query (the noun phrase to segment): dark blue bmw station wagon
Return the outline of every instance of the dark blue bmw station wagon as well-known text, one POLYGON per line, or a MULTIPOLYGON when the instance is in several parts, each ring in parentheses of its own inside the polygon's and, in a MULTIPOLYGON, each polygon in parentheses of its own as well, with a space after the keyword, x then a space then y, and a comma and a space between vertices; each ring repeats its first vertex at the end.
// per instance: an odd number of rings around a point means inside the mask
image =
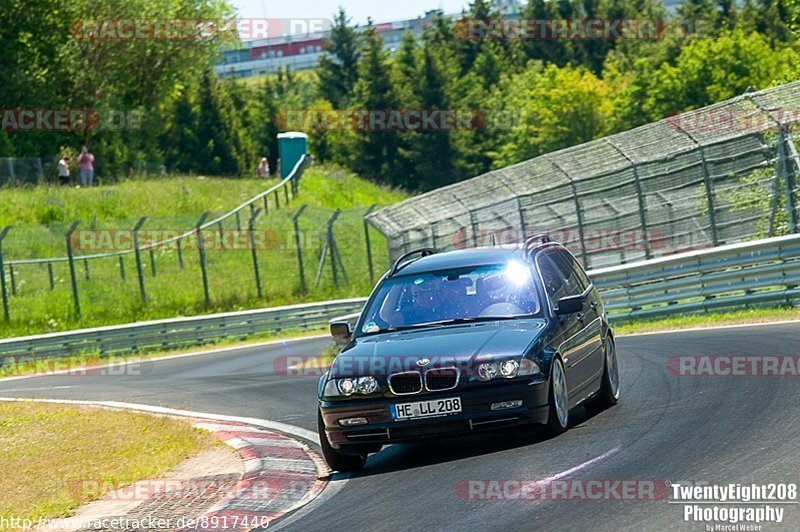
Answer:
POLYGON ((568 429, 570 409, 589 400, 605 406, 616 404, 620 395, 619 376, 613 332, 608 323, 598 291, 570 252, 560 245, 540 236, 513 248, 481 248, 439 253, 429 248, 404 254, 376 285, 353 329, 349 322, 331 323, 331 335, 346 344, 319 383, 318 429, 324 457, 332 470, 351 471, 363 468, 368 455, 391 443, 467 434, 482 430, 543 425, 555 435, 568 429))

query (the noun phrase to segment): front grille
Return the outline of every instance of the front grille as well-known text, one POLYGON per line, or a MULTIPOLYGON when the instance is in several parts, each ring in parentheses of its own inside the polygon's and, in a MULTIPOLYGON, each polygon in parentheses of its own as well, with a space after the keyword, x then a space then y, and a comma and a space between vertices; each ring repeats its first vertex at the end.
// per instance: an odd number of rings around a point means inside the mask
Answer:
POLYGON ((407 395, 419 393, 422 389, 422 377, 420 373, 415 371, 415 372, 400 373, 389 376, 388 381, 389 387, 393 394, 398 395, 407 395))
POLYGON ((405 427, 391 427, 389 431, 391 439, 399 439, 416 438, 462 432, 466 432, 470 430, 470 426, 468 421, 453 421, 440 423, 420 425, 405 427))
POLYGON ((459 375, 459 371, 455 368, 429 369, 425 375, 425 380, 426 388, 430 391, 438 391, 454 389, 458 385, 459 375))

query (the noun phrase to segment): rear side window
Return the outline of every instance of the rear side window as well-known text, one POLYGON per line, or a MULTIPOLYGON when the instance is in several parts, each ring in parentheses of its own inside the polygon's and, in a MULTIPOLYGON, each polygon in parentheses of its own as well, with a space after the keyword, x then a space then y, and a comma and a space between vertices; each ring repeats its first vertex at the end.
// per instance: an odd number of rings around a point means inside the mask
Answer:
POLYGON ((537 260, 541 273, 545 288, 550 300, 551 304, 555 307, 561 298, 582 294, 586 288, 576 271, 565 258, 558 253, 556 249, 552 251, 546 251, 537 256, 537 260))
POLYGON ((583 287, 583 291, 592 284, 581 265, 577 262, 573 255, 566 250, 562 249, 559 249, 555 251, 560 260, 560 264, 564 264, 566 269, 568 269, 575 273, 583 287))

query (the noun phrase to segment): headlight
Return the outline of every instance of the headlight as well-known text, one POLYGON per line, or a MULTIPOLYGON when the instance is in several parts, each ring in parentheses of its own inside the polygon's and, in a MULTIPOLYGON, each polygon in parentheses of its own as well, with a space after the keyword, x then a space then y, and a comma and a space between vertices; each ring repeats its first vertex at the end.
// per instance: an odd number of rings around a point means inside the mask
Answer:
POLYGON ((361 377, 359 378, 354 378, 332 379, 327 382, 324 389, 324 396, 331 397, 343 396, 348 397, 354 394, 367 395, 374 393, 378 388, 377 380, 373 377, 361 377))
POLYGON ((493 379, 497 376, 498 372, 497 365, 494 363, 483 363, 478 366, 478 375, 481 380, 485 381, 489 381, 493 379))
POLYGON ((500 365, 500 372, 503 377, 508 378, 512 378, 516 377, 520 366, 515 360, 507 360, 500 365))
POLYGON ((481 363, 477 368, 477 373, 480 380, 487 382, 497 378, 501 378, 512 379, 519 376, 537 375, 541 372, 539 365, 536 362, 529 359, 524 358, 519 362, 515 359, 510 359, 500 362, 481 363))
POLYGON ((341 395, 347 396, 352 395, 355 391, 356 386, 354 379, 342 379, 338 380, 337 387, 341 395))

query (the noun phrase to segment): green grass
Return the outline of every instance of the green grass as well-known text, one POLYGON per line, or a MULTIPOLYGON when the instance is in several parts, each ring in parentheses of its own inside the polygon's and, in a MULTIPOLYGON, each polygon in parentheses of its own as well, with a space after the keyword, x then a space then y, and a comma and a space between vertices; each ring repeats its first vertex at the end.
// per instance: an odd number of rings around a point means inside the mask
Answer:
MULTIPOLYGON (((239 310, 363 295, 372 288, 366 260, 363 214, 371 204, 388 205, 404 198, 402 192, 381 188, 337 168, 313 167, 302 178, 299 197, 286 208, 280 193, 281 210, 276 210, 274 196, 269 197, 269 213, 260 216, 256 225, 268 244, 257 251, 264 296, 257 295, 252 254, 248 249, 207 252, 207 264, 210 304, 205 303, 199 256, 193 240, 184 246, 181 269, 177 249, 159 249, 154 252, 155 272, 151 269, 149 252, 142 255, 147 302, 141 301, 133 253, 123 257, 124 281, 118 257, 88 260, 88 279, 85 261, 76 262, 82 318, 76 317, 67 263, 52 263, 55 286, 51 291, 47 264, 21 265, 14 268, 16 295, 9 296, 11 322, 5 323, 0 313, 0 336, 8 337, 179 316, 239 310), (337 208, 343 211, 333 230, 346 269, 347 281, 341 278, 338 288, 333 282, 330 261, 326 262, 318 287, 315 278, 325 235, 325 223, 337 208), (307 290, 301 290, 292 216, 303 203, 309 205, 299 221, 307 290)), ((0 225, 14 225, 3 246, 5 260, 64 256, 66 252, 64 236, 69 221, 81 218, 83 227, 110 231, 132 228, 139 216, 149 216, 144 229, 181 231, 193 227, 202 212, 222 214, 275 183, 252 179, 208 179, 183 177, 158 180, 136 180, 87 190, 45 187, 18 190, 0 189, 0 225)), ((378 276, 388 264, 385 238, 371 229, 372 247, 378 276)), ((235 217, 223 223, 223 231, 237 230, 235 217)), ((5 276, 11 293, 11 274, 7 268, 5 276)), ((214 236, 217 229, 206 231, 206 239, 214 236)))
POLYGON ((693 328, 704 328, 718 326, 735 325, 800 320, 800 308, 792 307, 779 307, 775 308, 759 308, 738 310, 727 312, 723 312, 682 316, 650 320, 641 320, 613 327, 617 334, 621 336, 640 333, 679 330, 693 328))
POLYGON ((221 443, 212 435, 195 429, 188 422, 142 414, 27 402, 23 403, 0 403, 0 471, 0 517, 30 519, 36 522, 41 517, 69 517, 81 504, 103 496, 105 491, 85 486, 124 487, 136 481, 161 476, 185 459, 221 443))

